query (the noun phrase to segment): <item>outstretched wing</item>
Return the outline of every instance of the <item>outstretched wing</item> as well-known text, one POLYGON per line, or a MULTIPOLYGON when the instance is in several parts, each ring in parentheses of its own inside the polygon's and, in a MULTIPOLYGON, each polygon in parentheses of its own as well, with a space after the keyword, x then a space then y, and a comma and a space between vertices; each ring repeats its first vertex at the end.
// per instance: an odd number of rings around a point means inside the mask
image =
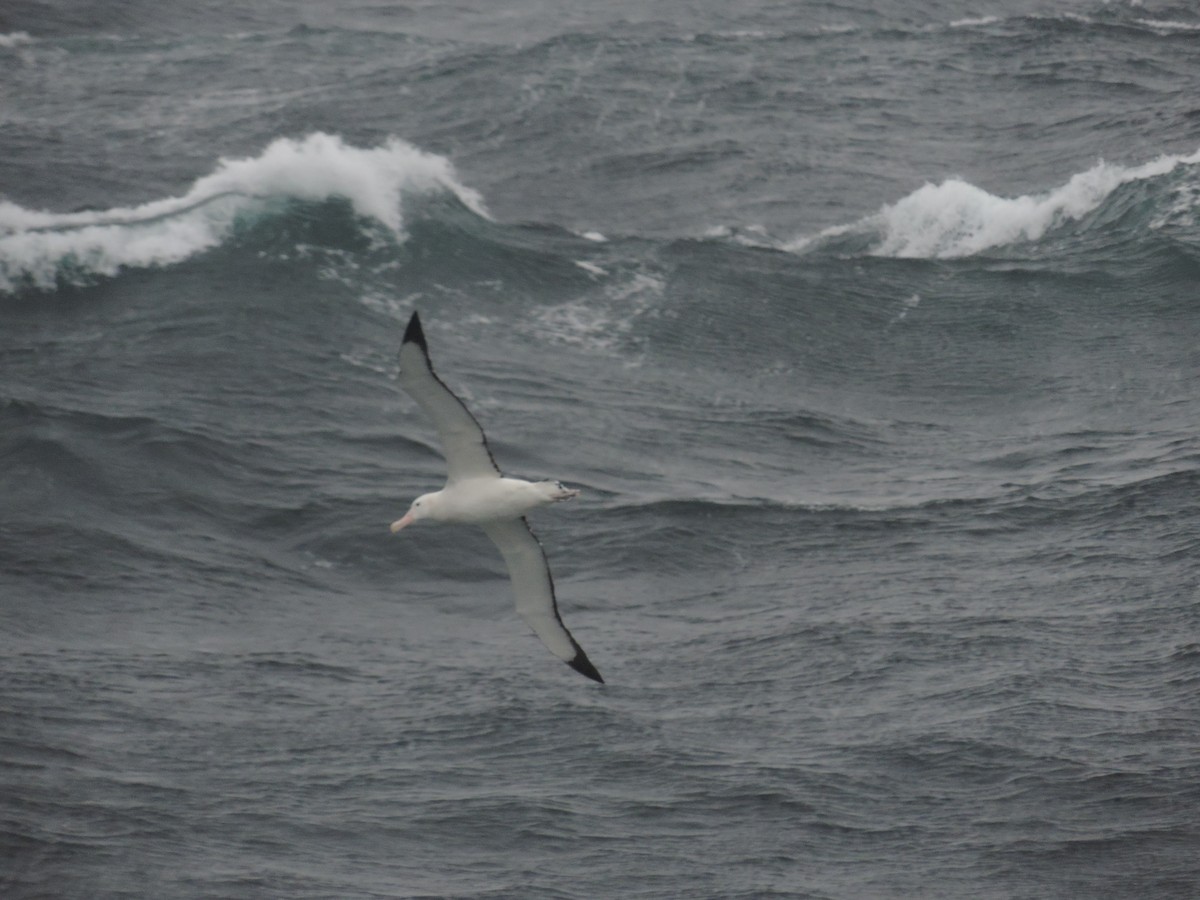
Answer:
POLYGON ((414 312, 407 327, 399 352, 401 385, 432 420, 440 438, 447 464, 448 482, 481 477, 499 477, 501 473, 492 456, 481 427, 464 404, 437 376, 432 367, 425 338, 418 315, 414 312))
POLYGON ((510 574, 516 601, 516 610, 549 650, 578 672, 602 684, 603 679, 563 623, 558 612, 552 579, 543 550, 523 517, 485 523, 481 526, 503 555, 510 574))

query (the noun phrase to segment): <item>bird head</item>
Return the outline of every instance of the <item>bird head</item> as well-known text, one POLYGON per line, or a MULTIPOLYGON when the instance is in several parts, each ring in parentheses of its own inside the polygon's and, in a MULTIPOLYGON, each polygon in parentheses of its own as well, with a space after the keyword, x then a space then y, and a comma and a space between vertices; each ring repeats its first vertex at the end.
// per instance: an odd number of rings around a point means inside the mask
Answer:
POLYGON ((437 493, 423 495, 414 500, 406 514, 400 519, 391 524, 390 531, 394 534, 416 521, 431 517, 437 502, 437 493))

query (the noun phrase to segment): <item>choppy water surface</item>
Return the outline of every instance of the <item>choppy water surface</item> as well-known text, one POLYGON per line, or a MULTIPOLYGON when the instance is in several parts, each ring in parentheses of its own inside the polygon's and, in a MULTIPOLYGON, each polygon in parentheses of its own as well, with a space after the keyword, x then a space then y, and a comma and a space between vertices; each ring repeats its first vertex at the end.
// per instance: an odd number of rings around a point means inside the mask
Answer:
POLYGON ((80 5, 19 3, 0 14, 0 657, 0 886, 8 897, 436 897, 1190 898, 1200 880, 1199 570, 1200 181, 1196 11, 1162 2, 1029 2, 998 9, 949 3, 561 5, 527 1, 502 11, 490 4, 116 4, 102 14, 80 5), (502 562, 482 533, 449 527, 386 531, 415 495, 439 486, 444 467, 432 428, 396 383, 395 350, 411 310, 420 309, 439 374, 475 409, 506 472, 568 481, 584 495, 533 519, 555 571, 563 617, 609 683, 591 685, 549 655, 514 614, 502 562))

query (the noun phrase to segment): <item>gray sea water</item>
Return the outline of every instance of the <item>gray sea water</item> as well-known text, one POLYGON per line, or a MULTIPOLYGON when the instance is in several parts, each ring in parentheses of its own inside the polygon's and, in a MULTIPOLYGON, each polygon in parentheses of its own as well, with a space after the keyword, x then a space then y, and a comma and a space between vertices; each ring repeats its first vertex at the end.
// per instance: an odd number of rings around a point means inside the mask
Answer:
POLYGON ((115 2, 8 0, 0 10, 0 894, 6 898, 1065 898, 1200 897, 1200 391, 1200 15, 1191 4, 1092 0, 682 3, 115 2), (420 310, 439 375, 474 409, 506 473, 566 481, 583 496, 532 517, 556 576, 561 615, 608 683, 592 684, 551 656, 515 615, 502 559, 475 529, 386 526, 445 476, 434 430, 397 384, 396 350, 411 311, 420 310))

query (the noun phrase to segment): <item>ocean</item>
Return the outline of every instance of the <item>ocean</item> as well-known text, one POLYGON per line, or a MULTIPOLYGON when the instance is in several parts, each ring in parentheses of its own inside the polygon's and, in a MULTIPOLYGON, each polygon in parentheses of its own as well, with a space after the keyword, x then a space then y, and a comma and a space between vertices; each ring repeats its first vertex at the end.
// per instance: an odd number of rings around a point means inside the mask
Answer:
POLYGON ((1192 900, 1200 889, 1200 10, 1171 0, 854 0, 568 4, 548 2, 8 0, 0 10, 0 896, 7 898, 684 898, 1192 900), (555 576, 561 617, 608 683, 591 683, 553 657, 516 615, 503 559, 477 528, 419 524, 393 537, 387 526, 445 478, 437 434, 397 381, 399 340, 418 309, 438 374, 474 410, 506 474, 561 480, 582 496, 531 516, 555 576))

